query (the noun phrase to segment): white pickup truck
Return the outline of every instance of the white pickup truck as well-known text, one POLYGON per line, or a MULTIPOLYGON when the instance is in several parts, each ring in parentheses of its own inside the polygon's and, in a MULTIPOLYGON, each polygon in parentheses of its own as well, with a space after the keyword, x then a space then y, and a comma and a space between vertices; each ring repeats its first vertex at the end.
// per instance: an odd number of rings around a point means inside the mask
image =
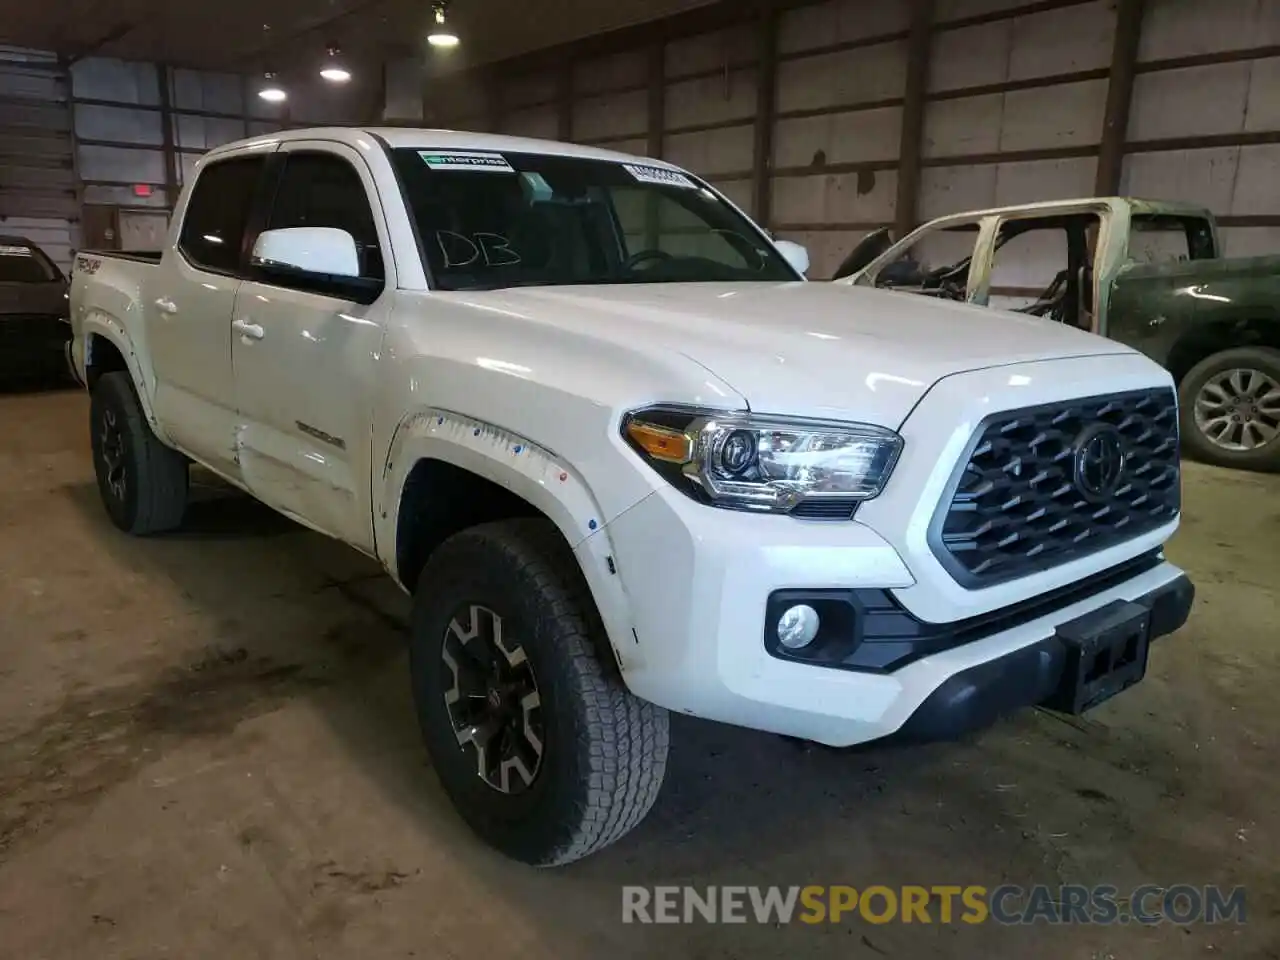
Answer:
POLYGON ((1186 622, 1194 589, 1161 551, 1181 511, 1176 405, 1170 374, 1126 346, 1037 318, 806 280, 803 248, 775 241, 702 180, 665 162, 543 141, 414 129, 309 129, 240 142, 208 152, 183 192, 161 255, 80 253, 73 276, 74 363, 91 393, 92 448, 102 499, 116 526, 141 535, 181 524, 194 460, 291 518, 376 558, 414 598, 410 677, 424 739, 441 781, 469 825, 506 854, 537 865, 563 864, 597 850, 635 827, 656 799, 668 754, 668 710, 839 746, 885 737, 948 738, 1030 704, 1080 712, 1143 678, 1149 642, 1186 622))

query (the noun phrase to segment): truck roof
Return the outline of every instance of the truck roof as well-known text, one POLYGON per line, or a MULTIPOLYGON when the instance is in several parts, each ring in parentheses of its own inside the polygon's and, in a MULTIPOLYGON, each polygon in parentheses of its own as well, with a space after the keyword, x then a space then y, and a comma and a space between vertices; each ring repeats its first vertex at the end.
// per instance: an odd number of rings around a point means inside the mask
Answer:
POLYGON ((269 144, 300 140, 330 140, 359 148, 361 139, 377 138, 394 148, 412 148, 450 150, 471 150, 520 152, 625 162, 643 161, 647 164, 680 169, 664 161, 588 146, 549 140, 443 129, 369 126, 365 127, 323 127, 294 129, 248 138, 219 146, 207 152, 209 157, 251 149, 260 149, 269 144))
POLYGON ((1178 201, 1157 200, 1118 196, 1103 196, 1044 201, 978 210, 967 210, 937 218, 929 223, 936 223, 953 219, 962 220, 988 216, 1007 216, 1013 214, 1033 214, 1080 207, 1093 206, 1123 207, 1141 213, 1157 213, 1209 217, 1210 213, 1205 207, 1178 201))

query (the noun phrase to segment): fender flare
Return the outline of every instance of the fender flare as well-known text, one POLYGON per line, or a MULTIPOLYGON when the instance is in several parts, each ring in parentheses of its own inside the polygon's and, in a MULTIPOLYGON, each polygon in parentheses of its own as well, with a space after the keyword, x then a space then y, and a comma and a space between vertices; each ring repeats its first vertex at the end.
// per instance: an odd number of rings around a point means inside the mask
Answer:
POLYGON ((88 371, 92 361, 90 346, 92 336, 99 336, 113 344, 124 359, 145 416, 152 429, 158 431, 158 424, 153 409, 149 385, 144 375, 142 365, 132 340, 124 326, 113 316, 97 311, 85 315, 80 334, 83 344, 82 364, 84 372, 84 383, 88 385, 88 371))
POLYGON ((452 411, 428 407, 405 417, 395 430, 376 485, 374 508, 378 547, 385 566, 400 580, 396 569, 398 512, 405 485, 414 466, 423 459, 444 461, 499 485, 538 509, 556 525, 575 555, 608 633, 615 657, 623 672, 638 662, 638 647, 625 641, 634 637, 634 624, 629 599, 617 574, 612 544, 597 502, 582 475, 567 461, 533 441, 495 425, 452 411))

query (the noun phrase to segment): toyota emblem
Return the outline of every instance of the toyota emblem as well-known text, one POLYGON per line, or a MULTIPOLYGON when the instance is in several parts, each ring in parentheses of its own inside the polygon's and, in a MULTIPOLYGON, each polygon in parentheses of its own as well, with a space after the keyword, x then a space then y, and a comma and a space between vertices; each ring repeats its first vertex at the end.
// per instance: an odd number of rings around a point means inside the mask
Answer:
POLYGON ((1083 430, 1073 443, 1074 457, 1073 474, 1074 484, 1079 493, 1087 500, 1094 502, 1102 501, 1113 495, 1120 484, 1125 466, 1126 453, 1123 437, 1114 426, 1104 423, 1096 423, 1083 430))

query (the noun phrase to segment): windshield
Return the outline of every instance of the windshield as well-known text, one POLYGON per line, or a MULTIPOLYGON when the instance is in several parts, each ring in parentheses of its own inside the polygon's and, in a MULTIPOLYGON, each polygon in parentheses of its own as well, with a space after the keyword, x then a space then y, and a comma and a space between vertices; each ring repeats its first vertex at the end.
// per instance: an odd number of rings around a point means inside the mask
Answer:
POLYGON ((28 244, 0 241, 0 283, 46 283, 58 280, 58 271, 42 252, 28 244))
POLYGON ((792 281, 799 278, 751 223, 708 189, 684 174, 656 166, 535 154, 401 149, 392 150, 435 288, 448 290, 495 289, 508 286, 716 281, 792 281))

